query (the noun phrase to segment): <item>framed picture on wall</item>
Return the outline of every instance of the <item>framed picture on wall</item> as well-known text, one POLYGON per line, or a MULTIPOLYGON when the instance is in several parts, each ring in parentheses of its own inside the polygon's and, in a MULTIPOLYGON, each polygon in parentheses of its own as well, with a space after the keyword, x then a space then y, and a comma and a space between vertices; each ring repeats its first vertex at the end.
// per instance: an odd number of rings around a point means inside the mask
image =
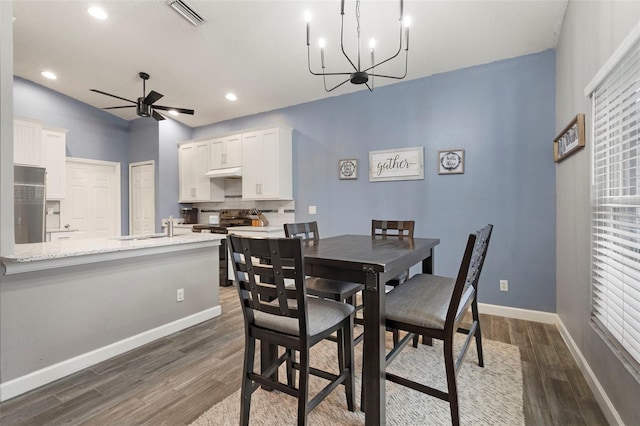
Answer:
POLYGON ((579 150, 585 147, 585 119, 584 114, 580 113, 567 125, 553 141, 554 153, 554 162, 558 162, 573 154, 579 150))
POLYGON ((357 173, 358 169, 357 164, 358 163, 357 159, 340 159, 339 162, 339 179, 345 179, 343 180, 352 179, 357 179, 357 173))
POLYGON ((447 150, 439 151, 438 156, 438 174, 460 174, 464 173, 464 149, 453 149, 447 150))

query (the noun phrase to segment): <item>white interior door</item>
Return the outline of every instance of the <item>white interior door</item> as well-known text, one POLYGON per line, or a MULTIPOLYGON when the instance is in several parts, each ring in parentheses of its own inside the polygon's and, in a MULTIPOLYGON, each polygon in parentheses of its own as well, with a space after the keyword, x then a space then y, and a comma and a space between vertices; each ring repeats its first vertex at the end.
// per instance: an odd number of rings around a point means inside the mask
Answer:
POLYGON ((154 161, 130 164, 129 170, 130 182, 130 235, 150 234, 155 232, 155 200, 154 177, 154 161))
POLYGON ((61 202, 60 210, 61 220, 61 227, 68 225, 72 229, 78 229, 73 238, 89 238, 112 237, 120 234, 120 170, 119 163, 77 159, 66 159, 66 196, 61 202))

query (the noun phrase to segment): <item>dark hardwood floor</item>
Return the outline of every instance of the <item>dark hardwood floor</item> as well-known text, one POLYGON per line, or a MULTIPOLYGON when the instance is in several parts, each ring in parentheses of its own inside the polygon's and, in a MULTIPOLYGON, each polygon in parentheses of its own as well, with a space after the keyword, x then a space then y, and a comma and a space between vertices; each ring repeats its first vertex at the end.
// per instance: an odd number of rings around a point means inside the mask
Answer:
MULTIPOLYGON (((243 323, 235 287, 221 288, 222 316, 158 340, 0 404, 0 425, 140 425, 183 425, 192 422, 210 407, 240 388, 243 344, 243 323)), ((524 386, 524 412, 527 425, 604 425, 608 424, 587 384, 555 326, 482 314, 481 321, 483 337, 517 345, 521 351, 524 386)))

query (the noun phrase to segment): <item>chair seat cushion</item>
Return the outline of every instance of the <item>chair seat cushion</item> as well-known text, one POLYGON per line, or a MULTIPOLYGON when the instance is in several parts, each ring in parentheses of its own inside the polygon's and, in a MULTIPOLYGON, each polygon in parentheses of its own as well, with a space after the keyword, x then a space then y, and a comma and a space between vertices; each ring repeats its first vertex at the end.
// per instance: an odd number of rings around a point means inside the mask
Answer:
MULTIPOLYGON (((329 300, 310 297, 307 300, 308 324, 309 336, 314 336, 327 330, 338 324, 353 313, 355 309, 352 305, 340 302, 329 300)), ((254 311, 255 317, 255 325, 259 327, 295 336, 299 336, 299 324, 298 319, 270 314, 260 311, 254 311)), ((295 301, 290 301, 291 307, 295 307, 295 301)))
POLYGON ((351 282, 334 280, 315 277, 307 277, 306 280, 307 293, 319 297, 332 299, 341 301, 363 290, 364 286, 361 284, 351 282))
MULTIPOLYGON (((416 326, 443 330, 448 309, 455 285, 456 279, 427 274, 417 274, 403 284, 396 287, 386 295, 385 311, 387 319, 416 326)), ((463 294, 460 301, 458 315, 462 314, 460 310, 475 293, 473 286, 469 286, 463 294)))

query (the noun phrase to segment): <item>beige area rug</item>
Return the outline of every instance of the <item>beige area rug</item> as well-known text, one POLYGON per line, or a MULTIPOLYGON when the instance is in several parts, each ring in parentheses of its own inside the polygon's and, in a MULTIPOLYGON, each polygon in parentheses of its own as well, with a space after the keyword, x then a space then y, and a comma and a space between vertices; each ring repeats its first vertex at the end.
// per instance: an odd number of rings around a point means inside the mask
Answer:
MULTIPOLYGON (((524 425, 523 404, 523 382, 519 348, 515 346, 499 342, 483 339, 485 368, 478 367, 475 344, 471 345, 458 375, 458 385, 461 425, 524 425)), ((387 381, 386 388, 387 406, 386 419, 388 425, 451 425, 449 403, 387 381)), ((417 348, 406 346, 387 371, 417 379, 421 382, 446 391, 446 382, 441 342, 435 340, 433 347, 422 345, 417 348)), ((254 425, 292 425, 297 423, 296 399, 280 392, 268 392, 258 389, 252 396, 250 423, 254 425)), ((308 420, 309 425, 364 425, 364 413, 347 411, 343 386, 335 390, 310 413, 308 420)), ((191 426, 237 425, 239 421, 240 401, 239 390, 211 408, 195 421, 191 426)), ((335 343, 324 341, 312 348, 311 364, 323 368, 337 364, 335 343)), ((362 343, 356 347, 356 408, 360 407, 360 392, 362 357, 362 343)), ((310 398, 328 382, 312 377, 310 385, 310 398)), ((457 347, 463 343, 464 336, 456 341, 457 347)))

